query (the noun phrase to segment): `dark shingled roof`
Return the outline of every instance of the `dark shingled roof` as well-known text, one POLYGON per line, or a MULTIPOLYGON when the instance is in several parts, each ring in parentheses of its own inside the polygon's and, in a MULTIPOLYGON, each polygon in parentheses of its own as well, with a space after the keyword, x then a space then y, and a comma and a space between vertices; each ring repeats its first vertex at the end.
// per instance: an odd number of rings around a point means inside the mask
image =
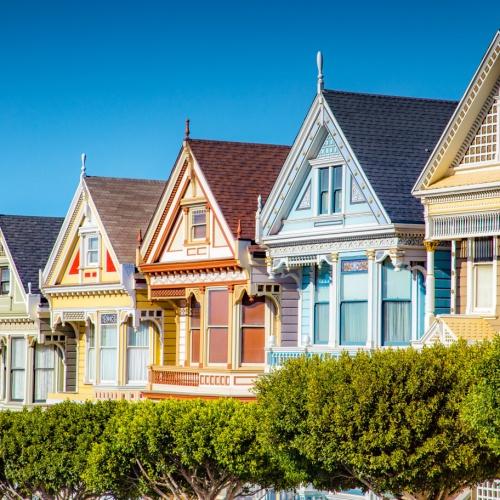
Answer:
POLYGON ((452 101, 390 96, 325 90, 324 95, 327 102, 368 179, 393 223, 423 223, 423 209, 420 201, 413 197, 411 193, 413 186, 459 102, 452 101))
POLYGON ((140 229, 143 234, 146 229, 159 201, 165 185, 165 181, 153 180, 118 178, 91 176, 85 176, 85 182, 118 259, 121 264, 129 263, 135 265, 135 255, 137 244, 137 234, 140 229))
POLYGON ((39 293, 39 270, 44 268, 46 264, 64 219, 55 217, 26 216, 12 215, 0 215, 0 228, 3 234, 24 288, 28 293, 28 283, 31 283, 32 293, 39 293))
POLYGON ((290 150, 290 146, 236 142, 189 139, 189 145, 200 166, 214 196, 234 236, 237 235, 238 223, 241 222, 241 239, 254 240, 255 236, 255 217, 258 195, 262 195, 262 204, 266 200, 290 150))

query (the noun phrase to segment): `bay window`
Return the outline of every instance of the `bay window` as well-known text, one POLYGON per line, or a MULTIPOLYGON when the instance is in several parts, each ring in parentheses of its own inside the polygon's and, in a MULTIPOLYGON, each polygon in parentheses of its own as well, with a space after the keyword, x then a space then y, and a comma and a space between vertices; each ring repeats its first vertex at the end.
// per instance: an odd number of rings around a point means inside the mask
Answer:
POLYGON ((86 381, 91 383, 95 381, 95 373, 96 369, 95 358, 96 354, 95 349, 95 344, 96 340, 95 335, 95 328, 94 324, 90 323, 87 328, 86 343, 86 381))
POLYGON ((342 176, 343 167, 341 166, 318 168, 318 214, 321 215, 337 213, 341 212, 342 208, 342 190, 343 174, 342 176))
POLYGON ((329 300, 331 277, 331 266, 325 263, 321 263, 323 264, 315 269, 314 309, 314 344, 327 344, 329 339, 329 300))
POLYGON ((150 351, 150 347, 149 322, 141 322, 138 329, 134 329, 132 325, 128 325, 127 332, 127 383, 132 384, 145 384, 147 381, 147 366, 149 365, 150 351))
POLYGON ((406 345, 410 343, 411 339, 411 300, 412 276, 410 270, 403 268, 397 271, 390 262, 386 260, 382 267, 382 345, 406 345))
POLYGON ((249 297, 245 293, 241 307, 241 363, 264 363, 265 325, 265 297, 249 297))
POLYGON ((200 316, 201 308, 199 303, 194 296, 192 296, 189 310, 190 314, 189 318, 190 322, 189 326, 190 328, 190 360, 191 364, 199 364, 200 360, 200 316))
POLYGON ((25 398, 25 382, 26 360, 26 342, 25 338, 19 337, 15 337, 11 339, 10 378, 10 386, 11 400, 16 401, 23 401, 25 398))
POLYGON ((494 267, 493 262, 495 254, 494 249, 494 239, 490 237, 484 238, 476 238, 472 241, 473 247, 473 312, 491 312, 494 306, 493 298, 496 285, 494 277, 494 267))
POLYGON ((117 369, 117 357, 118 331, 117 314, 113 313, 109 313, 100 315, 100 359, 100 383, 116 383, 117 369))
POLYGON ((340 292, 340 345, 363 345, 367 342, 368 321, 367 323, 368 311, 368 263, 367 259, 347 259, 341 261, 340 292))
POLYGON ((209 363, 227 363, 228 347, 228 292, 227 288, 219 289, 210 289, 208 292, 208 322, 207 326, 208 338, 208 359, 209 363))

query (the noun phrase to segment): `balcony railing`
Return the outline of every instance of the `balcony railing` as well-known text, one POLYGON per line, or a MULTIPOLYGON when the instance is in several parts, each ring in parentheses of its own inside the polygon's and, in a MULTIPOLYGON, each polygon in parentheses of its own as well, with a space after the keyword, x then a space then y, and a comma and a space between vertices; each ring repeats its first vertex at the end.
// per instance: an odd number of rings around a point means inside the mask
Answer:
POLYGON ((154 367, 150 372, 150 382, 153 384, 161 384, 196 387, 200 385, 200 374, 195 371, 175 370, 171 370, 165 367, 154 367))
POLYGON ((461 215, 445 216, 437 216, 429 218, 429 237, 438 239, 443 238, 471 237, 476 236, 488 236, 500 234, 500 212, 484 212, 478 213, 461 215))

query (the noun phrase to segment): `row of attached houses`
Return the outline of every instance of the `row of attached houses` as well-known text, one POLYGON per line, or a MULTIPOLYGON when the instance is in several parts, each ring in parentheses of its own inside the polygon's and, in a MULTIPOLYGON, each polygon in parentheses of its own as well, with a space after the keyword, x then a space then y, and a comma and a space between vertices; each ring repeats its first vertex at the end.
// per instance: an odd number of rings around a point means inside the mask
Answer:
POLYGON ((500 31, 494 38, 460 102, 324 90, 321 59, 319 55, 317 93, 292 146, 191 139, 188 128, 169 178, 161 181, 87 176, 83 157, 81 177, 65 219, 0 215, 0 404, 4 407, 53 403, 61 400, 220 397, 253 398, 252 384, 259 375, 302 353, 337 353, 454 341, 460 337, 472 341, 489 339, 500 331, 500 240, 500 31))

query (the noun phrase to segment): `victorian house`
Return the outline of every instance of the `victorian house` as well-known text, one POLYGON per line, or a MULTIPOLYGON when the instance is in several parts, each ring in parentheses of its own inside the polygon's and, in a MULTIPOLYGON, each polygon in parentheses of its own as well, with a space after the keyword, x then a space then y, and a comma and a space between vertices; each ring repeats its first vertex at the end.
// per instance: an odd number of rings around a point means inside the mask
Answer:
POLYGON ((430 326, 422 342, 429 343, 439 340, 446 343, 462 338, 472 341, 491 338, 500 331, 500 287, 498 262, 500 237, 500 32, 497 32, 456 109, 416 183, 413 192, 422 202, 425 215, 425 232, 427 252, 427 290, 436 290, 439 272, 436 268, 436 248, 447 244, 451 249, 447 262, 450 269, 450 309, 445 315, 429 300, 426 309, 427 321, 430 326))
MULTIPOLYGON (((313 353, 350 351, 408 345, 422 336, 425 330, 424 306, 426 253, 423 246, 424 220, 422 208, 410 191, 458 104, 450 101, 377 95, 327 90, 323 89, 322 58, 318 53, 318 83, 317 94, 261 213, 257 220, 258 242, 267 248, 267 271, 275 279, 293 279, 300 296, 299 309, 291 311, 283 310, 282 322, 296 322, 296 336, 279 339, 268 350, 268 367, 278 366, 286 359, 306 352, 313 353)), ((436 286, 432 291, 439 312, 449 312, 449 245, 443 245, 435 253, 436 286)))
POLYGON ((46 403, 48 394, 64 387, 64 348, 40 343, 45 333, 50 329, 48 304, 41 294, 39 287, 39 270, 43 268, 62 224, 63 218, 0 215, 0 408, 11 408, 46 403))
POLYGON ((41 277, 43 292, 50 306, 50 327, 41 337, 43 344, 58 347, 63 354, 64 380, 49 396, 49 402, 71 399, 80 401, 90 399, 137 399, 147 384, 147 367, 151 364, 162 364, 166 361, 165 352, 169 340, 168 319, 160 307, 147 301, 147 292, 144 280, 136 270, 137 233, 146 228, 162 192, 165 183, 160 181, 86 176, 83 162, 81 179, 41 277))
POLYGON ((245 399, 252 398, 251 388, 254 380, 265 369, 265 346, 282 338, 284 342, 295 335, 296 324, 285 324, 291 316, 296 317, 298 298, 293 280, 270 281, 266 271, 264 250, 255 244, 255 219, 259 217, 260 205, 267 196, 289 152, 289 147, 272 145, 190 139, 188 125, 186 136, 160 202, 142 242, 140 269, 148 283, 148 299, 163 311, 164 316, 174 317, 175 334, 166 344, 167 363, 161 366, 157 363, 150 369, 150 389, 143 393, 145 397, 156 399, 168 397, 211 397, 230 396, 245 399))

